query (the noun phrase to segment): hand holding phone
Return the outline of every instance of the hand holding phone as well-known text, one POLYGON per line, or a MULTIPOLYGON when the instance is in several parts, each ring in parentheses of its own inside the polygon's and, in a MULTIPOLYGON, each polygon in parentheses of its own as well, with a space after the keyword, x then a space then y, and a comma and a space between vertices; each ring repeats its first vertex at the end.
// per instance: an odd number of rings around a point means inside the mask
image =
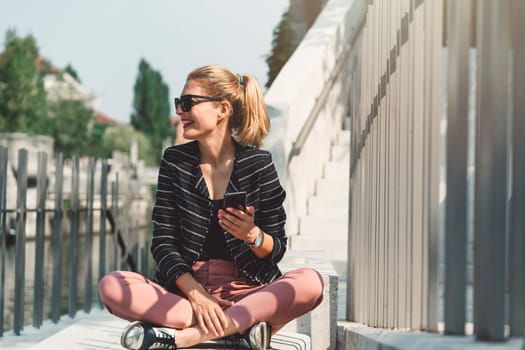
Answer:
POLYGON ((239 209, 245 211, 247 206, 246 199, 247 194, 244 190, 240 192, 226 193, 224 195, 223 205, 223 209, 230 207, 235 209, 239 209))

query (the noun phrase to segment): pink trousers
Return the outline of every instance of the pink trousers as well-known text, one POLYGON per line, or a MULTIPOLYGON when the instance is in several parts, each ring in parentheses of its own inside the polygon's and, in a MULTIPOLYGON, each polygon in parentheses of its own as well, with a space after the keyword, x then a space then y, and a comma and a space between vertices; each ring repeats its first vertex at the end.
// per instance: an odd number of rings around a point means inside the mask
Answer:
MULTIPOLYGON (((225 309, 241 333, 257 322, 266 321, 272 325, 272 333, 276 332, 290 321, 312 310, 320 304, 323 294, 323 281, 319 273, 313 269, 305 268, 289 271, 273 282, 265 285, 257 285, 242 277, 234 262, 222 260, 211 260, 207 262, 197 262, 193 268, 195 277, 210 295, 232 301, 234 305, 225 309)), ((139 274, 127 271, 115 271, 104 276, 99 283, 99 293, 101 302, 112 314, 129 321, 139 320, 170 328, 183 329, 190 326, 193 312, 189 301, 180 295, 168 291, 161 286, 139 274)))

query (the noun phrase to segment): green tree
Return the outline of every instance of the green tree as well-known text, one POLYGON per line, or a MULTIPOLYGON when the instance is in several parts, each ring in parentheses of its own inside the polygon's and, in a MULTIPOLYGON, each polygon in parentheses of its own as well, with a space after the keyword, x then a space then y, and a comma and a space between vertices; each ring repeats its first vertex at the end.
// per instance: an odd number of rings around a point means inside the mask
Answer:
POLYGON ((69 64, 65 67, 64 72, 65 72, 72 76, 78 83, 81 83, 81 81, 76 70, 69 64))
POLYGON ((111 150, 106 143, 105 138, 105 133, 109 126, 95 121, 90 125, 88 132, 88 138, 87 136, 88 144, 86 150, 88 151, 87 155, 93 156, 100 159, 105 158, 111 157, 111 150))
POLYGON ((138 146, 138 158, 144 161, 146 165, 154 165, 158 163, 160 156, 152 147, 149 139, 144 133, 137 131, 130 125, 119 125, 107 128, 107 129, 104 135, 104 143, 108 149, 129 153, 133 140, 136 139, 138 146))
POLYGON ((278 25, 273 31, 272 48, 270 54, 265 58, 269 69, 267 75, 268 79, 265 85, 268 89, 272 83, 282 68, 294 51, 295 47, 293 43, 294 37, 294 33, 290 27, 288 19, 288 12, 284 12, 278 25))
POLYGON ((93 111, 85 107, 81 101, 75 100, 61 100, 56 103, 52 104, 51 108, 53 131, 52 135, 55 140, 55 151, 63 153, 65 157, 70 157, 74 155, 91 155, 88 147, 90 142, 91 137, 90 133, 93 122, 93 111))
POLYGON ((30 35, 24 38, 18 38, 15 30, 8 30, 5 37, 5 50, 0 56, 0 130, 9 132, 18 131, 24 132, 50 134, 48 115, 48 109, 42 75, 38 71, 38 65, 40 59, 35 39, 30 35))
POLYGON ((148 138, 153 149, 156 154, 162 153, 162 144, 165 139, 173 136, 170 124, 170 113, 169 90, 167 85, 163 82, 161 74, 153 69, 143 58, 139 64, 138 74, 134 88, 134 99, 133 103, 134 111, 131 116, 131 123, 135 129, 144 133, 148 138))

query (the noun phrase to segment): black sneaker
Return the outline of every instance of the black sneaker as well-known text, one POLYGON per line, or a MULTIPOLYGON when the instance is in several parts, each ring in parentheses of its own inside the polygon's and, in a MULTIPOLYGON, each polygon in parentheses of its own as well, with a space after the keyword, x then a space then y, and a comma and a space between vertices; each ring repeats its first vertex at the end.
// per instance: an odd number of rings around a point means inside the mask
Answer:
POLYGON ((164 349, 177 349, 175 344, 174 331, 168 328, 154 327, 146 323, 140 321, 136 321, 129 324, 124 330, 121 336, 121 344, 124 348, 132 350, 164 349))
POLYGON ((240 340, 241 345, 251 350, 265 350, 269 349, 270 345, 271 335, 271 327, 268 323, 263 321, 255 324, 239 336, 238 340, 240 340))

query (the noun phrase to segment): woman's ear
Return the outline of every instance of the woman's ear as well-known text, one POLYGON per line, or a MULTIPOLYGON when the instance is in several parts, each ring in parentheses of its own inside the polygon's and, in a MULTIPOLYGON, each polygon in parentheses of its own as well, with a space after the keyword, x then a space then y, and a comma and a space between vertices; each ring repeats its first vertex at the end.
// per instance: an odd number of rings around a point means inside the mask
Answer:
POLYGON ((227 101, 222 101, 220 104, 220 112, 219 116, 221 117, 230 116, 232 115, 233 111, 231 104, 227 101))

